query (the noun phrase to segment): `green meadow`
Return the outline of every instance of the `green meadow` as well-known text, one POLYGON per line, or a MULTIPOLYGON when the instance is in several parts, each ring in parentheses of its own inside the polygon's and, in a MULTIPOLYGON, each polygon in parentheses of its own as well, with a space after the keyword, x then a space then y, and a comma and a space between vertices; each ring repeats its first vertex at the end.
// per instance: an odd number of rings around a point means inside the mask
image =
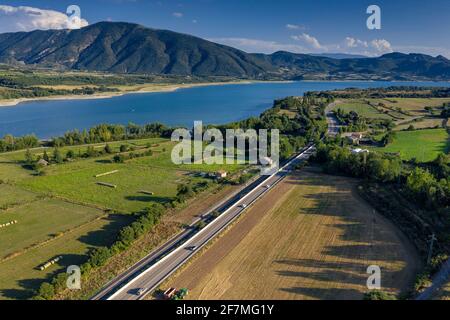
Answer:
POLYGON ((348 113, 349 112, 353 111, 357 113, 361 116, 370 119, 393 119, 388 115, 380 112, 376 109, 370 105, 363 101, 357 100, 348 100, 343 103, 339 103, 334 109, 335 110, 340 109, 348 113))
POLYGON ((447 153, 450 151, 449 136, 446 129, 425 129, 427 130, 405 131, 397 132, 394 142, 383 148, 376 148, 376 150, 391 153, 399 153, 403 161, 404 160, 410 160, 414 158, 421 162, 433 161, 439 153, 447 153))

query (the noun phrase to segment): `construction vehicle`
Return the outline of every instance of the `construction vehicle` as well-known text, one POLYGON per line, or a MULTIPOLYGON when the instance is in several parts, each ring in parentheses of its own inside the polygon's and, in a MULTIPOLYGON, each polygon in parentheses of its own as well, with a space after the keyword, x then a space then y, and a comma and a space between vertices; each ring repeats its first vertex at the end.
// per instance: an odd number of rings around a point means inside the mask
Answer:
POLYGON ((177 291, 176 288, 170 288, 166 290, 163 295, 165 299, 172 299, 177 291))
POLYGON ((177 293, 172 296, 172 300, 183 300, 188 294, 188 290, 187 288, 183 288, 181 289, 180 289, 177 293))

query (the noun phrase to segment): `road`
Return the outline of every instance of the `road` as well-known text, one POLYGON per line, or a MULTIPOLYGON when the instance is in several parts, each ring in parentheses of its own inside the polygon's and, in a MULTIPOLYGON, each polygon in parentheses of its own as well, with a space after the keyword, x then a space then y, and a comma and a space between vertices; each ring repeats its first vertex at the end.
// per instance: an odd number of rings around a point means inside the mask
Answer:
POLYGON ((325 110, 326 120, 327 118, 328 130, 328 135, 333 137, 337 135, 339 132, 339 128, 340 128, 338 119, 337 118, 331 110, 335 107, 336 103, 331 103, 325 110))
POLYGON ((160 248, 146 257, 120 276, 112 281, 98 294, 91 299, 97 300, 139 300, 144 299, 145 295, 157 288, 160 283, 162 282, 180 267, 198 251, 242 214, 245 210, 265 194, 278 183, 300 162, 308 159, 313 153, 315 149, 314 146, 310 146, 289 161, 273 175, 261 178, 224 204, 226 208, 220 215, 198 232, 193 228, 188 229, 179 235, 169 241, 160 248))

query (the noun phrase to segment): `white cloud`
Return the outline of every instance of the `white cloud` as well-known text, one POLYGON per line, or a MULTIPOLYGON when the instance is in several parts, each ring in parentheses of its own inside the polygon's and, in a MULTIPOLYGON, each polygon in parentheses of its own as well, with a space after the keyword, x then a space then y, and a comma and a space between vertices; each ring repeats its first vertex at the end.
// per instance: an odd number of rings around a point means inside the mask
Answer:
POLYGON ((293 30, 297 30, 301 27, 300 26, 293 24, 287 24, 286 27, 288 29, 293 30))
POLYGON ((297 24, 286 24, 285 27, 290 30, 306 30, 307 28, 306 26, 297 24))
POLYGON ((368 45, 367 41, 361 41, 361 40, 350 37, 347 37, 344 42, 345 42, 345 46, 349 48, 356 48, 361 47, 368 48, 369 45, 368 45))
MULTIPOLYGON (((0 33, 9 32, 26 31, 30 31, 38 29, 42 30, 55 29, 73 29, 75 28, 73 19, 72 22, 65 13, 52 10, 47 10, 25 6, 20 6, 16 7, 5 5, 0 5, 0 33)), ((88 22, 84 19, 77 19, 77 23, 78 27, 84 27, 88 25, 88 22)))
POLYGON ((179 12, 174 12, 172 15, 177 18, 182 18, 183 17, 183 13, 179 12))
POLYGON ((274 41, 270 41, 254 39, 242 38, 220 38, 208 39, 211 41, 234 47, 242 50, 247 52, 258 53, 272 53, 278 51, 287 51, 295 53, 302 53, 306 51, 306 48, 302 46, 293 44, 287 44, 279 43, 274 41))
POLYGON ((389 53, 393 52, 392 46, 391 46, 390 42, 384 39, 375 39, 370 42, 371 47, 375 49, 378 53, 384 54, 385 53, 389 53))
POLYGON ((357 54, 361 54, 369 56, 378 56, 387 53, 393 52, 392 46, 390 42, 384 39, 375 39, 371 41, 365 41, 351 37, 346 37, 344 41, 344 49, 346 53, 357 54))
POLYGON ((306 44, 314 49, 328 50, 327 49, 327 48, 321 45, 317 38, 305 33, 302 33, 304 34, 291 36, 292 39, 306 43, 306 44))

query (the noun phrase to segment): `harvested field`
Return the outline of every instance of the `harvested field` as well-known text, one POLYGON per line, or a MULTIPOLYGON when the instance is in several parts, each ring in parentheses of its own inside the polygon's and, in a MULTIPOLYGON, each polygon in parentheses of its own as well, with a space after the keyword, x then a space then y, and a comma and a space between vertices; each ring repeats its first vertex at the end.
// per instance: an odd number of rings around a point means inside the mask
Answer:
POLYGON ((440 107, 445 103, 450 101, 450 99, 446 98, 389 98, 387 99, 369 99, 374 103, 382 103, 390 108, 399 108, 403 111, 407 111, 414 115, 425 115, 429 113, 423 108, 428 107, 440 107))
POLYGON ((445 121, 444 119, 436 118, 420 118, 415 121, 410 121, 406 123, 397 125, 394 130, 399 131, 407 129, 412 125, 415 129, 429 129, 437 127, 444 127, 444 123, 445 121))
POLYGON ((347 178, 327 176, 313 172, 303 172, 282 182, 246 213, 238 223, 215 242, 200 256, 190 263, 187 267, 168 282, 167 286, 186 287, 190 290, 189 299, 361 299, 366 291, 367 267, 374 264, 381 266, 383 290, 396 293, 409 288, 420 266, 420 260, 416 251, 394 225, 378 214, 358 196, 355 189, 357 181, 347 178))
POLYGON ((436 293, 433 298, 433 300, 450 300, 450 280, 445 286, 436 292, 436 293))

